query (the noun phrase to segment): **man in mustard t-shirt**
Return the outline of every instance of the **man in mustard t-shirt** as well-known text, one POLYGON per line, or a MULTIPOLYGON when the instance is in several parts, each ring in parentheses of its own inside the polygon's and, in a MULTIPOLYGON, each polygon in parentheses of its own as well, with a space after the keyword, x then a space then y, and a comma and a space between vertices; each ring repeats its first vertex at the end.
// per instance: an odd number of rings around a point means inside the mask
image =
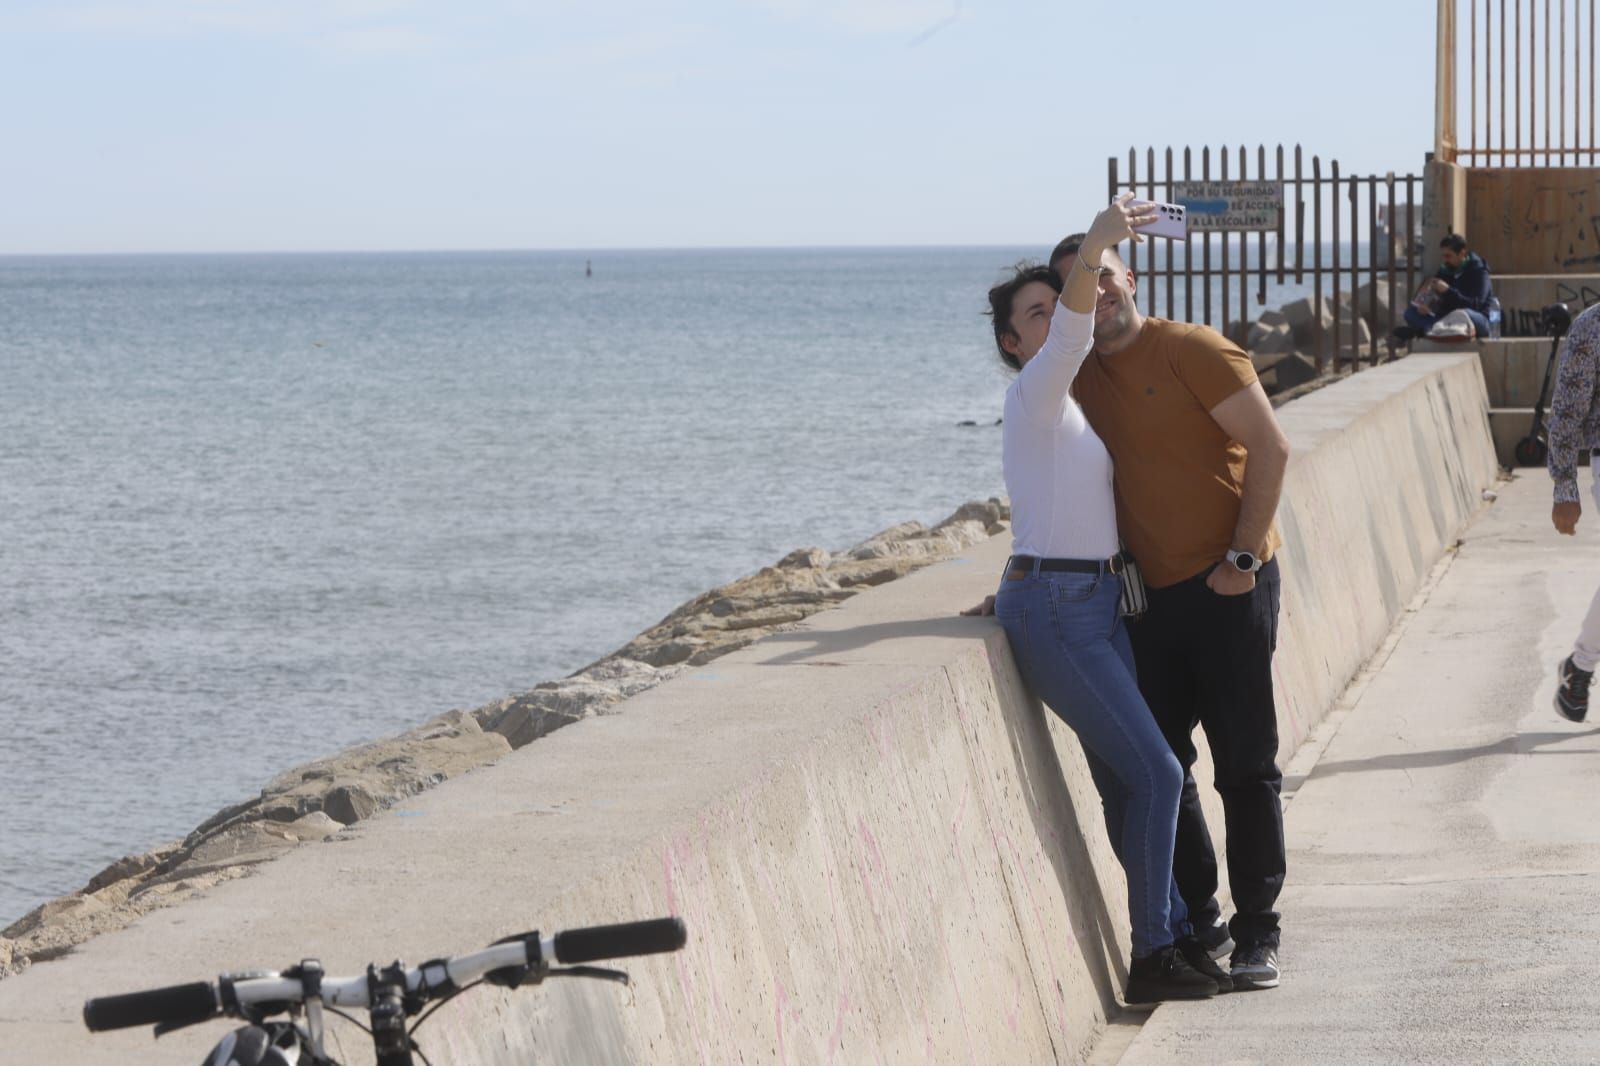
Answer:
MULTIPOLYGON (((1174 876, 1191 913, 1198 949, 1219 957, 1232 946, 1230 973, 1237 990, 1278 986, 1279 913, 1274 909, 1286 871, 1271 660, 1276 644, 1280 590, 1274 517, 1290 452, 1248 355, 1209 327, 1144 317, 1136 307, 1134 274, 1112 250, 1103 256, 1093 350, 1076 379, 1073 392, 1114 459, 1119 531, 1149 585, 1149 612, 1131 629, 1140 689, 1185 772, 1175 843, 1174 876), (1229 878, 1236 912, 1227 928, 1221 925, 1216 856, 1192 775, 1195 724, 1204 728, 1225 813, 1229 878)), ((1071 236, 1058 245, 1049 264, 1063 274, 1077 257, 1078 244, 1071 236)))

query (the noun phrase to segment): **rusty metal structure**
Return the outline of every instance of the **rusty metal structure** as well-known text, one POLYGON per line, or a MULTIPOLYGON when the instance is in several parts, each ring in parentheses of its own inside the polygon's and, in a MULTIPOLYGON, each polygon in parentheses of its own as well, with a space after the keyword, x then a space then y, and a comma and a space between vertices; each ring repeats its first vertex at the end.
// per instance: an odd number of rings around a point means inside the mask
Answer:
POLYGON ((1443 0, 1440 5, 1437 159, 1477 167, 1554 167, 1595 166, 1600 159, 1596 122, 1596 0, 1464 0, 1468 10, 1464 21, 1457 0, 1443 0), (1467 125, 1465 141, 1458 139, 1460 44, 1466 43, 1467 125))

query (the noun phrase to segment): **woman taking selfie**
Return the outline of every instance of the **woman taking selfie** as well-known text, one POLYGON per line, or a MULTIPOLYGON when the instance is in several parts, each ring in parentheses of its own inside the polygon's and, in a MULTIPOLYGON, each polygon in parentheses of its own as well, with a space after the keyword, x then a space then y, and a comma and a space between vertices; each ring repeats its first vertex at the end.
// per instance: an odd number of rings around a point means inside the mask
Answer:
POLYGON ((1096 316, 1116 309, 1100 305, 1101 256, 1123 240, 1139 241, 1138 228, 1156 220, 1154 208, 1131 205, 1128 193, 1097 215, 1065 280, 1043 267, 1024 267, 988 293, 1000 357, 1018 374, 1005 395, 1002 463, 1012 508, 1014 547, 993 604, 1027 686, 1079 736, 1104 803, 1108 833, 1127 876, 1133 952, 1125 998, 1130 1004, 1214 995, 1226 978, 1202 950, 1189 951, 1187 913, 1172 880, 1172 856, 1182 771, 1138 690, 1129 637, 1122 619, 1123 568, 1113 499, 1111 458, 1070 393, 1074 379, 1092 347, 1096 316))

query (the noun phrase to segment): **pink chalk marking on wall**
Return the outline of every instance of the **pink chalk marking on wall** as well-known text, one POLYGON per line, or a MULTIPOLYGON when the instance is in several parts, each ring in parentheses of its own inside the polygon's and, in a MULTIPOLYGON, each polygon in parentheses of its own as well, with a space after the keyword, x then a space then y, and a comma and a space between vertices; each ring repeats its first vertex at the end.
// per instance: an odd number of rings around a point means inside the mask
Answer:
MULTIPOLYGON (((881 880, 887 902, 887 908, 897 927, 901 943, 909 946, 911 939, 908 923, 888 872, 888 867, 874 835, 863 819, 858 817, 858 833, 861 839, 867 871, 862 883, 871 891, 870 883, 874 875, 881 880)), ((922 1011, 927 1046, 931 1060, 933 1044, 927 992, 922 981, 920 967, 911 969, 922 1011)), ((899 985, 896 981, 903 1009, 910 1015, 903 992, 899 992, 899 985)), ((874 905, 874 916, 877 921, 877 909, 874 905)), ((879 920, 879 930, 882 935, 882 924, 879 920)))
POLYGON ((941 924, 939 932, 946 965, 966 1041, 969 1061, 975 1065, 979 1062, 976 1052, 967 1012, 965 1008, 959 977, 956 970, 948 938, 948 930, 941 924))
POLYGON ((894 730, 888 708, 882 708, 872 714, 868 721, 868 728, 872 735, 881 757, 886 760, 893 758, 893 740, 894 730))
POLYGON ((790 1011, 789 999, 787 992, 781 981, 774 977, 774 1022, 775 1028, 777 1057, 780 1062, 788 1062, 785 1045, 784 1030, 784 1015, 790 1011))
POLYGON ((1064 984, 1061 978, 1061 968, 1057 960, 1054 938, 1049 935, 1043 912, 1033 887, 1033 878, 1017 846, 1005 832, 997 832, 997 842, 1012 853, 1014 865, 1021 877, 1037 929, 1038 939, 1044 943, 1051 979, 1057 994, 1057 1002, 1061 1031, 1066 1032, 1069 1028, 1066 998, 1064 984))
MULTIPOLYGON (((690 954, 700 955, 706 951, 696 938, 691 937, 688 950, 673 953, 675 966, 693 1029, 694 1040, 700 1052, 702 1062, 711 1063, 710 1045, 704 1030, 703 1019, 696 1003, 701 999, 689 962, 690 954)), ((676 845, 669 842, 662 856, 663 874, 669 913, 688 918, 678 906, 676 845)))
MULTIPOLYGON (((1050 822, 1046 827, 1047 833, 1058 854, 1065 852, 1065 845, 1058 827, 1050 822)), ((1083 954, 1079 938, 1075 937, 1069 942, 1073 949, 1073 953, 1080 956, 1083 954)), ((1088 872, 1091 877, 1096 876, 1091 865, 1088 872)))
POLYGON ((848 993, 841 993, 838 1002, 834 1029, 830 1038, 828 1062, 835 1062, 838 1052, 842 1050, 845 1021, 850 1009, 851 1003, 848 993))
POLYGON ((1023 990, 1021 976, 1013 970, 1013 996, 1011 1005, 1007 1013, 1007 1025, 1014 1036, 1020 1032, 1020 1016, 1022 1008, 1023 990))

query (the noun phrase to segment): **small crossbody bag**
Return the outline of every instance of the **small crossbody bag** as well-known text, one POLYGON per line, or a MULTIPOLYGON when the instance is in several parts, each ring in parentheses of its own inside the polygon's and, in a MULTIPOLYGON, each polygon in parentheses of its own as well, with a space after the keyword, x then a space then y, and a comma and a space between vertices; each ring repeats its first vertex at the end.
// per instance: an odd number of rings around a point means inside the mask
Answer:
POLYGON ((1142 574, 1136 560, 1124 550, 1121 554, 1122 564, 1121 576, 1122 580, 1121 613, 1124 618, 1136 619, 1144 614, 1148 607, 1147 593, 1142 574))

